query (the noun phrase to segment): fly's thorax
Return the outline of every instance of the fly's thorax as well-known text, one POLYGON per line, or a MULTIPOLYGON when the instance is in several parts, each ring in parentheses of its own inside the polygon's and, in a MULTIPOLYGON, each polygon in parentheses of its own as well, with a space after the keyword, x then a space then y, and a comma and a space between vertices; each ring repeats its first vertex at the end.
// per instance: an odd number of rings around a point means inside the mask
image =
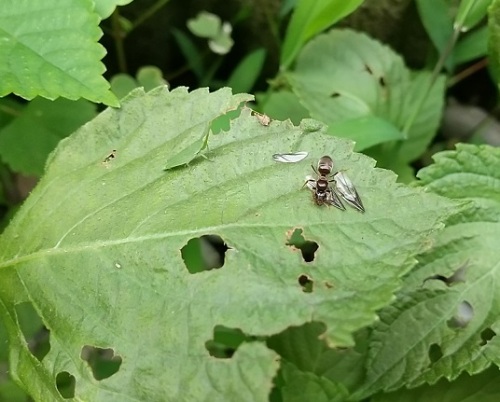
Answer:
POLYGON ((316 184, 316 188, 318 192, 325 192, 328 190, 329 184, 328 180, 324 178, 320 177, 317 181, 316 184))
POLYGON ((332 158, 327 155, 321 157, 318 163, 317 168, 318 172, 321 176, 325 176, 331 174, 333 167, 333 162, 332 158))

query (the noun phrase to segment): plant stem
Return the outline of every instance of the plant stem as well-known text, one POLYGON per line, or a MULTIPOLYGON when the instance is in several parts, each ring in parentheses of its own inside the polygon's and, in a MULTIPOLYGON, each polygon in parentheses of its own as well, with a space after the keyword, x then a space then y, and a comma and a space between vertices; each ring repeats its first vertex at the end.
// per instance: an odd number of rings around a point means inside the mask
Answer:
POLYGON ((126 35, 121 26, 120 19, 120 15, 117 7, 111 17, 112 31, 112 35, 114 39, 116 52, 117 52, 117 57, 119 69, 122 73, 127 73, 127 67, 124 46, 124 39, 126 35))
POLYGON ((449 88, 455 85, 462 80, 468 77, 478 71, 487 66, 488 62, 488 58, 483 58, 477 62, 456 74, 456 75, 450 78, 447 84, 448 89, 449 88))
POLYGON ((0 104, 0 112, 2 112, 8 115, 14 116, 15 117, 19 117, 22 113, 22 112, 4 104, 0 104))
POLYGON ((403 131, 404 136, 407 137, 410 130, 428 95, 437 79, 439 75, 457 40, 460 34, 460 27, 456 26, 454 29, 453 34, 447 44, 445 49, 441 54, 433 70, 430 78, 429 83, 426 89, 422 94, 417 103, 410 117, 406 122, 403 131))
POLYGON ((420 111, 428 95, 439 75, 446 61, 453 49, 463 28, 463 24, 465 21, 469 12, 472 8, 473 2, 470 2, 467 9, 461 16, 462 17, 460 21, 455 20, 453 28, 453 33, 438 61, 436 64, 429 81, 429 85, 420 98, 410 117, 407 121, 403 129, 404 136, 407 137, 410 129, 416 117, 420 111))
POLYGON ((130 31, 134 30, 135 29, 143 23, 153 15, 161 8, 169 2, 169 0, 159 0, 139 16, 132 24, 130 31))

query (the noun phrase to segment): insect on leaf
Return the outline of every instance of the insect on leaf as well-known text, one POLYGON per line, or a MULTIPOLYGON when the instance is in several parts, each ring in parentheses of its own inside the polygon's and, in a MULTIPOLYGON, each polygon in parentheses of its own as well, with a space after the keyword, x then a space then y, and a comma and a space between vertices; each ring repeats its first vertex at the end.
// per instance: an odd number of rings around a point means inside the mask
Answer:
POLYGON ((43 177, 0 237, 0 318, 7 329, 10 352, 10 373, 36 400, 53 401, 63 400, 54 385, 54 375, 65 371, 75 378, 74 400, 98 402, 147 401, 267 401, 280 365, 278 353, 268 347, 263 338, 315 320, 325 323, 323 338, 330 345, 353 346, 353 334, 375 321, 379 310, 390 303, 401 286, 401 279, 415 263, 415 257, 443 226, 441 222, 454 212, 454 201, 396 183, 394 173, 376 168, 371 158, 352 152, 352 142, 329 137, 323 124, 300 126, 275 120, 268 126, 262 126, 248 108, 243 108, 225 133, 210 135, 210 161, 201 160, 187 169, 162 170, 166 162, 193 145, 191 156, 203 148, 205 128, 217 117, 238 106, 243 100, 226 87, 210 94, 207 88, 188 92, 186 88, 167 89, 161 86, 151 91, 135 90, 123 100, 122 109, 108 109, 61 142, 51 155, 43 177), (335 169, 346 169, 366 205, 366 214, 317 206, 303 184, 304 176, 323 154, 331 155, 335 169), (14 313, 17 304, 31 302, 50 333, 50 349, 41 362, 32 356, 14 313), (206 270, 191 272, 183 257, 187 244, 201 238, 211 242, 216 236, 221 239, 223 258, 206 270), (113 350, 123 363, 110 378, 97 382, 80 356, 85 344, 113 350), (228 360, 211 357, 207 345, 220 326, 239 330, 254 341, 241 343, 228 360), (272 153, 295 148, 309 152, 308 158, 300 163, 275 163, 272 153), (304 251, 286 244, 295 231, 300 229, 306 244, 316 245, 312 260, 304 251), (115 157, 103 162, 116 149, 115 157))

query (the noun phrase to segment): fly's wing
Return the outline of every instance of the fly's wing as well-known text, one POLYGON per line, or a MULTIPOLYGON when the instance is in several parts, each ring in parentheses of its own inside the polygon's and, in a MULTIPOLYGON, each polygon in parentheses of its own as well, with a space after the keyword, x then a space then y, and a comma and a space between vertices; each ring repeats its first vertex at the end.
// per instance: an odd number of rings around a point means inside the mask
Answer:
POLYGON ((305 179, 304 185, 301 187, 307 186, 309 190, 314 191, 316 191, 316 181, 313 176, 307 175, 305 179))
POLYGON ((363 204, 354 186, 348 177, 343 172, 339 171, 334 175, 335 187, 338 192, 346 202, 354 208, 361 212, 365 212, 363 204))
POLYGON ((298 151, 300 152, 286 153, 281 153, 275 154, 272 156, 274 161, 284 163, 296 163, 301 161, 307 157, 308 156, 308 152, 302 151, 298 151))
POLYGON ((341 200, 337 194, 336 194, 330 187, 327 192, 327 203, 341 210, 345 210, 345 208, 341 200))

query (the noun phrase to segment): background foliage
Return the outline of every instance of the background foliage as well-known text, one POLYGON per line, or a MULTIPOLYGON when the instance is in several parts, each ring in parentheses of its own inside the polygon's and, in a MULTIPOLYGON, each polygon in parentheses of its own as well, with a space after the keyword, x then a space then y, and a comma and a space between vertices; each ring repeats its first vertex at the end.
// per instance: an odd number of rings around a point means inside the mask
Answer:
POLYGON ((0 318, 0 399, 10 401, 33 400, 258 400, 287 401, 498 400, 498 312, 497 287, 500 171, 499 130, 496 121, 498 65, 498 0, 418 0, 398 3, 352 0, 289 1, 180 3, 176 1, 6 0, 0 9, 0 167, 0 318), (303 180, 324 153, 334 157, 334 171, 343 171, 354 183, 365 205, 366 213, 316 206, 303 180), (418 21, 417 33, 404 38, 411 51, 403 51, 380 26, 405 26, 410 21, 418 21), (297 163, 275 163, 272 154, 307 150, 309 156, 297 163))

